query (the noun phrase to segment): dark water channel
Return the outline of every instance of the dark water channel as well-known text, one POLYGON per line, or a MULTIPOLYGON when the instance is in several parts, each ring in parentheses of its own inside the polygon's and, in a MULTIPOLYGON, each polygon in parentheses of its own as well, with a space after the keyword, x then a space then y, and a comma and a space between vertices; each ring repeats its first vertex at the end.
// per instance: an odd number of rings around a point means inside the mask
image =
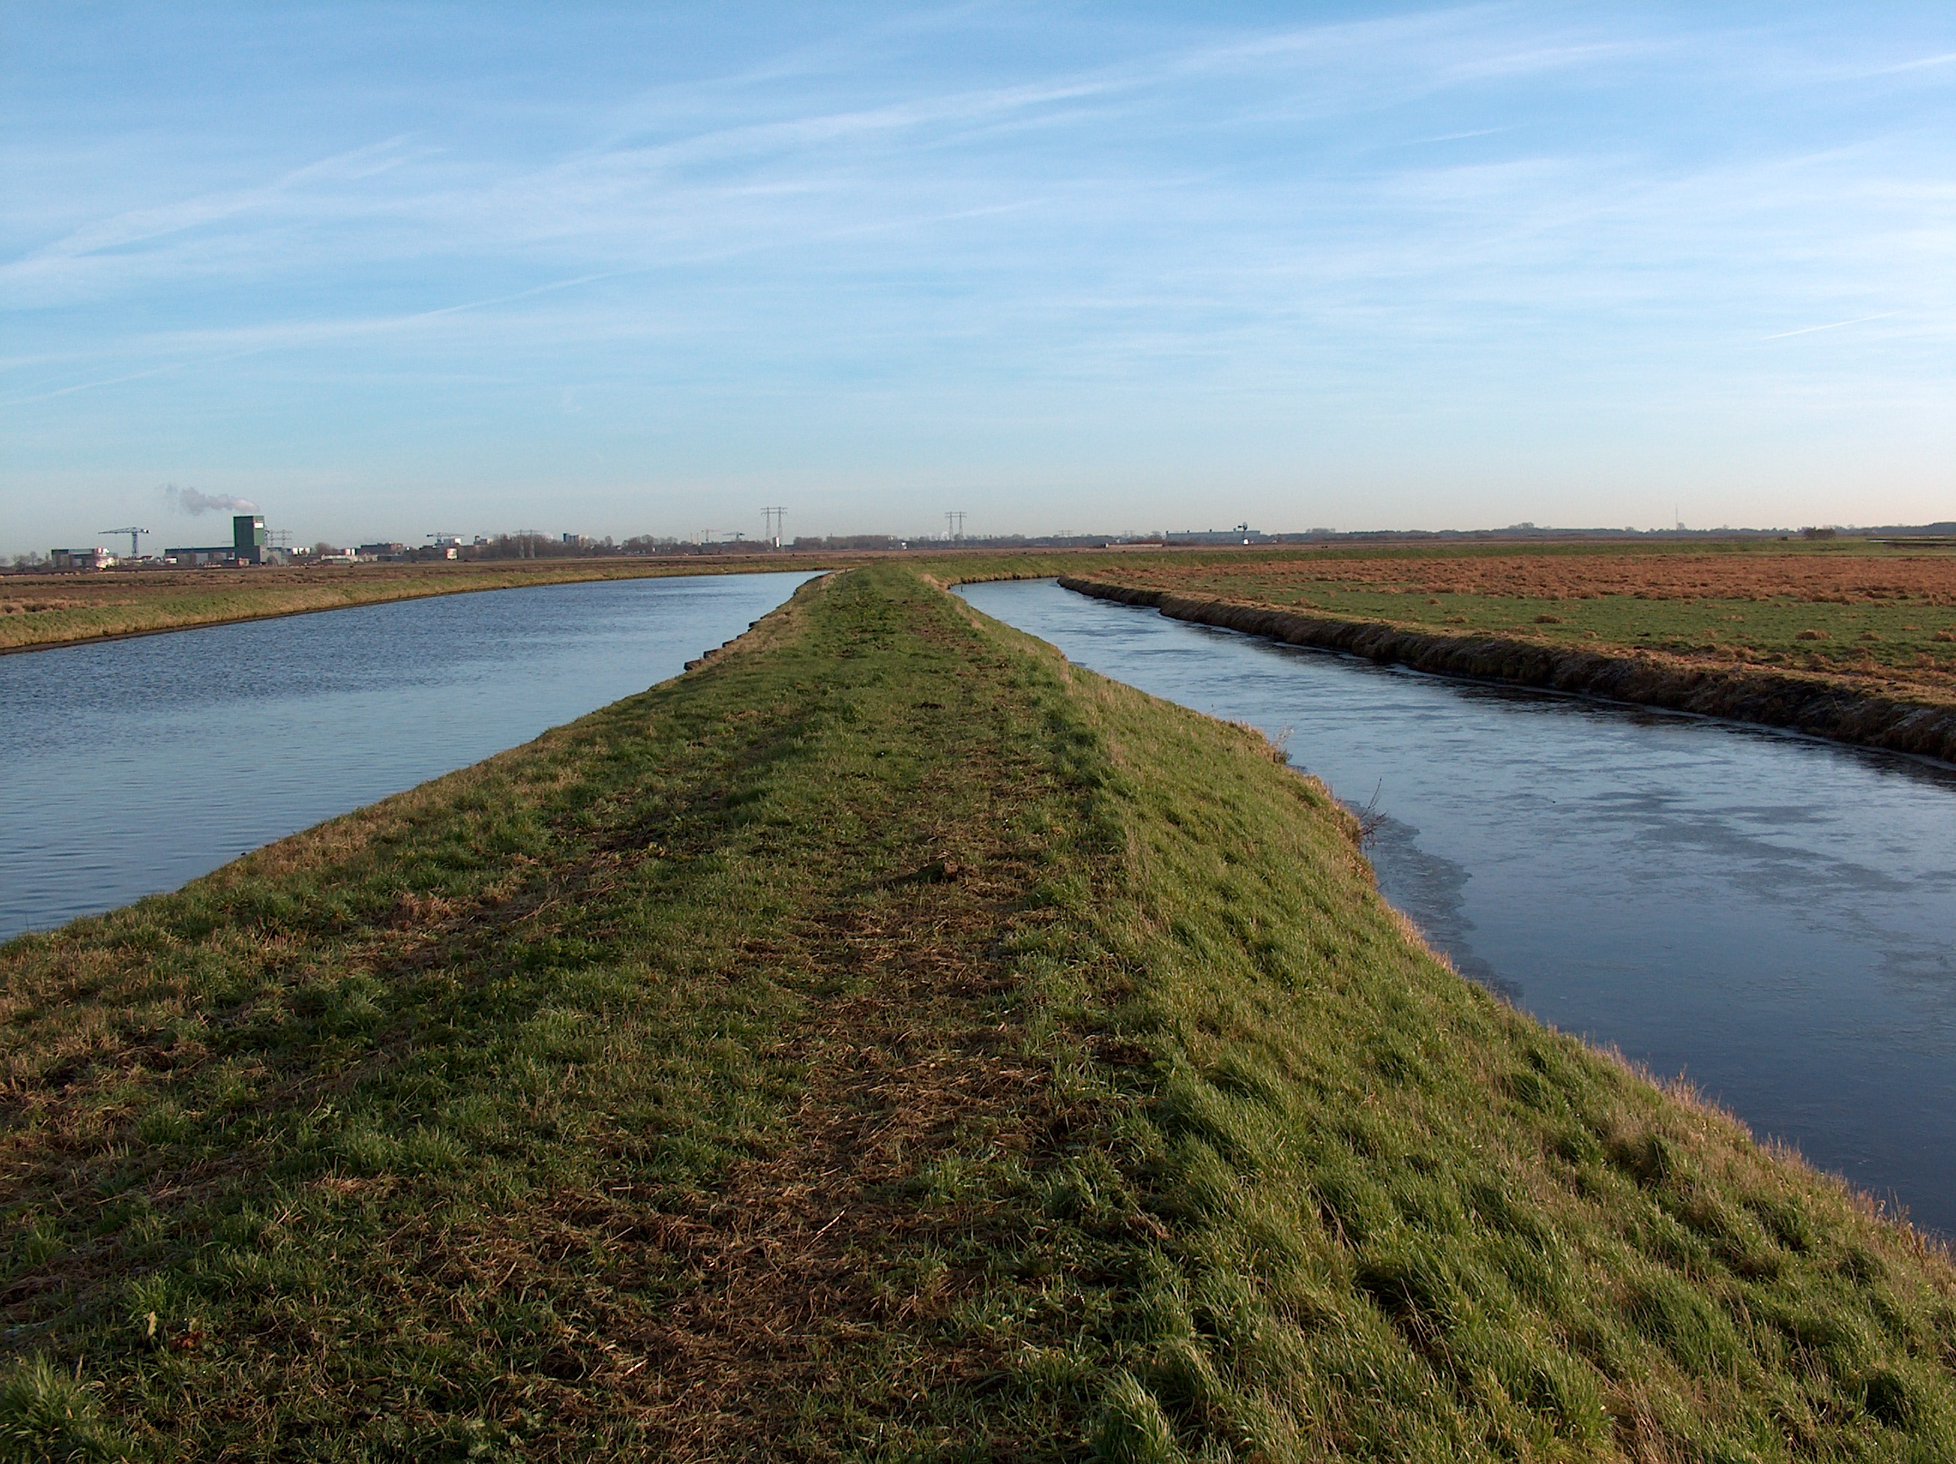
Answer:
POLYGON ((614 581, 472 593, 210 628, 0 658, 0 939, 109 909, 181 884, 263 844, 529 740, 546 730, 681 672, 685 661, 722 643, 780 604, 807 575, 796 573, 614 581))
POLYGON ((1044 582, 967 585, 973 606, 1058 646, 1075 662, 1195 709, 1288 735, 1289 756, 1351 805, 1375 804, 1385 819, 1369 848, 1384 891, 1467 974, 1556 1026, 1618 1049, 1662 1076, 1684 1075, 1755 1127, 1908 1210, 1918 1224, 1956 1236, 1956 769, 1736 725, 1448 680, 1168 619, 1149 609, 1094 601, 1044 582))

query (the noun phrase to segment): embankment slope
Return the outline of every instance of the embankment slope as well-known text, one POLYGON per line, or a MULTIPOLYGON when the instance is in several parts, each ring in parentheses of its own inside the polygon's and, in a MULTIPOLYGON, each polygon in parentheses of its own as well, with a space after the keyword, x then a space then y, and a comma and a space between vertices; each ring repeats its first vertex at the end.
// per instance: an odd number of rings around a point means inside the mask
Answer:
POLYGON ((1379 899, 1341 811, 1249 734, 1088 675, 894 566, 816 584, 702 668, 484 764, 255 854, 175 894, 0 948, 3 1074, 0 1457, 1301 1459, 1950 1457, 1956 1449, 1956 1274, 1941 1253, 1832 1182, 1757 1149, 1737 1127, 1514 1013, 1442 967, 1379 899))
POLYGON ((1442 674, 1516 684, 1791 729, 1831 739, 1956 762, 1956 707, 1885 696, 1823 676, 1745 666, 1706 666, 1648 653, 1584 650, 1498 636, 1440 633, 1381 622, 1307 613, 1245 601, 1194 595, 1082 576, 1060 576, 1060 585, 1091 597, 1154 608, 1173 618, 1243 631, 1288 643, 1346 652, 1442 674))

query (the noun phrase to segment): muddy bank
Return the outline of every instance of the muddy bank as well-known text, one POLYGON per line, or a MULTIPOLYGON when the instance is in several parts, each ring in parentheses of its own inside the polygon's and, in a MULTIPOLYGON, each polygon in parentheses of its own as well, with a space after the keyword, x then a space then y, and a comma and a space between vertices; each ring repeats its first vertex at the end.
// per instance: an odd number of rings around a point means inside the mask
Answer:
POLYGON ((1790 729, 1845 742, 1956 761, 1956 708, 1871 695, 1834 681, 1789 672, 1736 666, 1700 666, 1648 656, 1548 646, 1500 637, 1435 634, 1377 623, 1312 615, 1239 602, 1189 596, 1062 575, 1061 586, 1091 597, 1156 608, 1173 618, 1248 632, 1292 644, 1337 650, 1440 674, 1506 682, 1790 729))

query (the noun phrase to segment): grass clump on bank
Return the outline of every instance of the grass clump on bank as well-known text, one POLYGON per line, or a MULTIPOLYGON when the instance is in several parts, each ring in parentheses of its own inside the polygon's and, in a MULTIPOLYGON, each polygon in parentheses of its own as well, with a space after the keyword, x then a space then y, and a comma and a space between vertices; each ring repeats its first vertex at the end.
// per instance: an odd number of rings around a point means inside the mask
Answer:
POLYGON ((813 586, 710 665, 480 766, 263 851, 173 894, 0 949, 5 1041, 0 1457, 656 1457, 1257 1459, 1947 1457, 1956 1450, 1956 1278, 1942 1254, 1832 1183, 1757 1150, 1736 1127, 1517 1015, 1441 967, 1379 899, 1340 810, 1249 732, 1196 717, 1074 668, 892 565, 813 586))

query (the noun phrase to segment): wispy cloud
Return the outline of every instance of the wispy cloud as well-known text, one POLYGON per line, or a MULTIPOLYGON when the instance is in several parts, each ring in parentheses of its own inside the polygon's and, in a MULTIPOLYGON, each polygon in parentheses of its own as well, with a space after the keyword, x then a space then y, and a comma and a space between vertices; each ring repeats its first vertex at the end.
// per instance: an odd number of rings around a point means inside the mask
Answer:
POLYGON ((1198 78, 1335 81, 1353 74, 1403 93, 1474 84, 1487 76, 1600 64, 1637 48, 1613 41, 1516 48, 1520 28, 1506 7, 1467 7, 1356 23, 1322 24, 1147 51, 1101 65, 981 87, 889 82, 910 94, 747 121, 742 110, 783 110, 798 87, 831 92, 844 55, 805 56, 680 89, 693 101, 664 111, 641 100, 639 123, 537 169, 513 172, 400 136, 305 163, 254 187, 198 193, 174 204, 128 210, 95 220, 0 267, 0 291, 22 304, 155 285, 176 277, 232 278, 323 263, 327 244, 344 260, 508 247, 526 240, 586 241, 600 258, 630 239, 647 243, 734 226, 792 235, 793 216, 738 217, 755 191, 734 186, 758 174, 770 179, 769 203, 798 194, 901 215, 909 187, 937 185, 930 212, 951 213, 940 193, 958 174, 931 176, 931 163, 964 144, 996 139, 1003 129, 1056 128, 1096 149, 1107 146, 1101 125, 1140 100, 1170 116, 1184 105, 1175 94, 1198 78), (730 122, 658 137, 659 125, 703 112, 699 99, 709 86, 730 122), (412 163, 425 163, 402 189, 351 188, 412 163))
POLYGON ((358 182, 397 167, 407 160, 406 138, 396 138, 340 153, 294 168, 259 186, 195 196, 167 206, 132 210, 97 220, 0 267, 0 277, 32 272, 86 256, 119 250, 285 206, 318 185, 358 182))
MULTIPOLYGON (((198 379, 231 420, 266 420, 324 460, 346 449, 314 420, 390 422, 391 443, 418 441, 475 404, 495 437, 505 404, 531 390, 553 426, 601 433, 624 401, 704 462, 719 450, 697 422, 720 408, 819 436, 821 403, 903 402, 864 419, 870 436, 896 421, 1066 421, 1076 399, 1144 437, 1174 400, 1240 413, 1232 442, 1286 437, 1313 402, 1410 422, 1442 398, 1503 421, 1512 401, 1661 402, 1664 412, 1748 400, 1762 413, 1850 353, 1868 374, 1842 400, 1929 373, 1956 320, 1956 190, 1946 163, 1948 49, 1930 26, 1775 26, 1768 17, 1603 12, 1518 0, 1333 23, 1255 26, 1211 15, 1033 11, 986 4, 867 12, 845 33, 804 21, 776 45, 707 17, 715 71, 687 73, 675 44, 630 67, 571 50, 579 20, 545 31, 482 11, 462 61, 410 16, 396 69, 320 71, 294 52, 306 103, 215 101, 190 126, 111 133, 75 103, 48 154, 80 158, 71 181, 38 167, 11 222, 0 218, 0 299, 15 304, 5 368, 13 422, 154 428, 198 379), (1761 351, 1755 344, 1881 322, 1828 351, 1761 351), (386 379, 355 413, 341 394, 386 379)), ((582 45, 619 53, 676 22, 652 13, 585 27, 582 45)), ((170 104, 135 73, 129 119, 170 104)))
POLYGON ((553 281, 502 294, 392 315, 345 319, 266 322, 246 327, 153 335, 129 343, 143 350, 184 353, 181 358, 129 373, 72 383, 53 389, 0 400, 0 406, 24 405, 203 367, 222 365, 278 351, 339 344, 410 331, 414 328, 628 276, 633 270, 599 272, 553 281))

